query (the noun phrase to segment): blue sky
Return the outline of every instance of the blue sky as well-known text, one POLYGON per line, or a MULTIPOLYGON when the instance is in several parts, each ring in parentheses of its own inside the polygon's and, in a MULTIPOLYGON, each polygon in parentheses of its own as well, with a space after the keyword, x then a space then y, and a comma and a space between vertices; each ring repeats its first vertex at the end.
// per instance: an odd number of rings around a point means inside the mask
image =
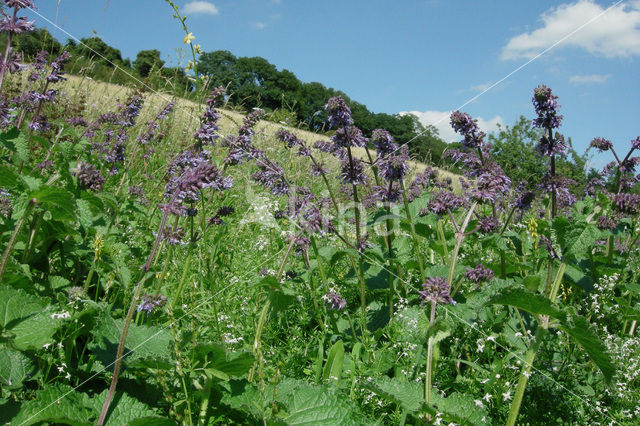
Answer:
MULTIPOLYGON (((539 84, 549 85, 558 97, 565 119, 560 132, 572 138, 575 149, 582 153, 594 136, 610 138, 619 152, 626 153, 630 141, 640 133, 640 0, 610 2, 587 0, 563 2, 551 1, 496 1, 396 0, 305 1, 301 0, 177 0, 177 4, 188 17, 189 28, 204 51, 229 50, 237 56, 262 56, 281 69, 289 69, 305 82, 316 81, 343 91, 375 112, 397 113, 407 111, 416 113, 425 124, 436 124, 445 140, 456 140, 448 124, 448 113, 470 102, 461 109, 477 118, 486 131, 494 130, 497 123, 511 125, 521 115, 533 118, 532 91, 539 84), (556 43, 555 47, 527 64, 531 59, 556 43), (483 93, 481 93, 520 67, 518 71, 483 93)), ((78 38, 96 34, 133 60, 139 50, 157 48, 170 65, 186 64, 184 33, 164 0, 36 0, 37 12, 78 38)), ((29 13, 38 26, 46 26, 62 41, 69 37, 33 13, 29 13)), ((609 160, 593 158, 598 167, 609 160)))

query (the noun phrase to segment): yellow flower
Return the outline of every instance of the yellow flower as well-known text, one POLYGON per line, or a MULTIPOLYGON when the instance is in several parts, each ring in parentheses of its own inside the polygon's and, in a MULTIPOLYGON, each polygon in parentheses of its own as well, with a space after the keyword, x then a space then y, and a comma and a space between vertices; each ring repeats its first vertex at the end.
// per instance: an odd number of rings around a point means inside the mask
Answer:
POLYGON ((192 43, 191 42, 191 40, 195 39, 195 37, 190 31, 185 37, 183 40, 183 43, 188 44, 192 43))
POLYGON ((194 49, 197 54, 201 54, 202 53, 201 46, 198 44, 194 46, 194 49))

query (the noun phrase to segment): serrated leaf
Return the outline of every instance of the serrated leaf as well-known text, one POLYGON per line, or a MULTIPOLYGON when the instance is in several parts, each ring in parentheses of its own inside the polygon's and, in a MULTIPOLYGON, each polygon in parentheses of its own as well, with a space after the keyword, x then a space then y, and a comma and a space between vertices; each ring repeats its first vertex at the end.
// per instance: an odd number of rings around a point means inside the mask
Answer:
POLYGON ((510 305, 533 314, 540 315, 546 315, 559 320, 566 318, 565 313, 552 305, 549 299, 537 293, 533 293, 521 288, 514 288, 501 291, 489 299, 488 304, 497 304, 510 305))
POLYGON ((344 345, 341 339, 331 347, 331 348, 327 357, 327 361, 324 368, 323 373, 323 381, 325 382, 329 380, 334 381, 338 384, 341 377, 343 367, 344 357, 344 345))
POLYGON ((51 288, 55 290, 69 286, 71 283, 69 280, 63 277, 59 276, 49 276, 49 281, 51 288))
POLYGON ((50 312, 45 311, 34 315, 26 319, 22 320, 10 328, 10 332, 15 335, 13 342, 16 348, 22 350, 37 349, 41 349, 44 345, 53 343, 53 336, 61 324, 61 320, 52 317, 50 312))
POLYGON ((18 413, 12 420, 11 425, 31 425, 45 422, 78 425, 89 425, 92 423, 88 420, 94 417, 91 408, 86 407, 87 395, 76 392, 71 386, 62 385, 48 386, 43 390, 37 391, 34 399, 23 403, 18 413))
POLYGON ((571 315, 557 327, 565 332, 577 342, 587 353, 591 359, 599 368, 603 374, 607 382, 610 382, 614 375, 616 369, 612 361, 604 344, 592 330, 590 325, 585 318, 577 315, 571 315))
POLYGON ((29 317, 43 310, 46 304, 43 300, 33 295, 27 293, 22 290, 19 290, 6 286, 0 287, 0 327, 5 328, 15 325, 18 321, 29 317))
POLYGON ((89 201, 82 199, 76 199, 76 205, 78 213, 77 218, 80 223, 84 228, 88 229, 91 227, 92 223, 93 216, 91 211, 89 201))
POLYGON ((13 169, 6 165, 0 165, 0 187, 6 190, 17 186, 18 182, 20 181, 19 176, 13 169))
MULTIPOLYGON (((158 368, 167 368, 171 355, 169 347, 172 340, 169 332, 158 327, 140 326, 132 323, 129 328, 125 344, 124 357, 124 364, 130 366, 154 366, 158 368)), ((112 369, 121 332, 125 319, 114 319, 106 315, 101 315, 92 331, 95 340, 88 346, 102 363, 112 369)))
POLYGON ((419 383, 412 381, 403 380, 396 377, 390 378, 386 376, 382 376, 369 381, 364 382, 365 387, 386 399, 395 403, 412 412, 420 410, 424 401, 424 391, 423 386, 419 383))
POLYGON ((291 393, 286 401, 287 410, 287 414, 283 419, 286 424, 291 425, 308 425, 315 424, 328 426, 331 425, 359 425, 363 424, 363 419, 348 402, 348 398, 331 391, 323 386, 303 386, 297 388, 291 393))
MULTIPOLYGON (((156 413, 148 406, 123 392, 116 392, 108 413, 105 424, 114 426, 125 425, 138 419, 146 417, 154 417, 156 413)), ((108 390, 104 390, 102 393, 87 401, 87 406, 92 408, 93 416, 96 420, 102 409, 108 390)))
POLYGON ((45 186, 31 193, 30 197, 34 198, 48 210, 52 213, 53 217, 57 220, 68 221, 75 221, 75 212, 73 207, 75 204, 73 201, 73 194, 61 188, 45 186))
POLYGON ((31 376, 35 368, 32 360, 23 354, 23 353, 10 348, 0 348, 0 383, 3 387, 14 388, 19 388, 25 380, 28 380, 31 376))

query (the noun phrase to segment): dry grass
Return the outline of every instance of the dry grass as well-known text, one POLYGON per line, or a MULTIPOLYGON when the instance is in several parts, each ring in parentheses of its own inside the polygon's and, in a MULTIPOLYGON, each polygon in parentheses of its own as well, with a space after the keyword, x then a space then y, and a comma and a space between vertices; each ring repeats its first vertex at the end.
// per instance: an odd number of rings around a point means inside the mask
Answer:
MULTIPOLYGON (((148 92, 145 97, 145 104, 141 112, 139 122, 143 123, 153 118, 157 112, 170 101, 174 102, 176 106, 170 119, 174 122, 169 126, 170 132, 165 138, 172 145, 167 147, 168 151, 175 152, 189 145, 192 140, 192 136, 198 127, 200 113, 198 104, 192 101, 157 92, 153 93, 148 92)), ((109 110, 114 110, 117 104, 125 101, 132 92, 131 88, 119 85, 93 80, 87 77, 69 76, 68 80, 62 84, 62 90, 66 92, 66 96, 73 101, 85 100, 87 113, 91 119, 109 110)), ((255 127, 256 132, 266 140, 272 140, 276 132, 284 127, 311 145, 318 140, 329 140, 326 136, 268 121, 261 120, 255 127)), ((234 133, 242 122, 244 115, 232 110, 217 107, 217 111, 222 117, 219 121, 220 133, 224 135, 234 133)), ((451 178, 455 189, 459 189, 459 175, 455 174, 443 169, 438 168, 441 178, 451 178)), ((411 174, 421 173, 429 165, 416 161, 410 161, 411 174)), ((357 148, 354 154, 360 158, 366 158, 365 149, 357 148)))

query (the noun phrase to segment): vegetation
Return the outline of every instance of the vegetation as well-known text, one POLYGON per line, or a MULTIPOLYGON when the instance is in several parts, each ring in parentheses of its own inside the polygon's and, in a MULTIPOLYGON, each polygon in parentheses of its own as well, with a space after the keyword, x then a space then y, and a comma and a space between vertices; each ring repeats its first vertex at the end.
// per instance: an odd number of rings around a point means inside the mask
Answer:
MULTIPOLYGON (((0 74, 0 421, 15 424, 394 424, 633 424, 640 413, 639 274, 640 196, 634 194, 640 137, 632 140, 627 153, 616 153, 610 140, 595 138, 590 146, 615 161, 583 185, 572 172, 580 157, 567 162, 571 142, 559 133, 562 122, 553 90, 542 85, 533 89, 535 118, 530 125, 525 119, 487 139, 471 116, 455 110, 450 122, 462 141, 444 152, 463 174, 458 187, 438 170, 411 162, 409 146, 382 128, 363 130, 357 126, 358 107, 338 94, 321 103, 328 137, 261 120, 267 112, 257 108, 245 115, 221 109, 233 94, 220 87, 210 88, 200 104, 143 88, 125 88, 67 76, 75 61, 64 49, 57 57, 37 52, 28 67, 11 67, 15 52, 7 48, 0 74), (527 163, 518 170, 512 158, 522 154, 527 163)), ((160 65, 158 51, 145 51, 132 65, 153 75, 160 65)), ((185 79, 198 90, 206 79, 185 79)), ((7 2, 18 11, 30 1, 7 2)), ((15 47, 12 30, 4 42, 15 47)))

